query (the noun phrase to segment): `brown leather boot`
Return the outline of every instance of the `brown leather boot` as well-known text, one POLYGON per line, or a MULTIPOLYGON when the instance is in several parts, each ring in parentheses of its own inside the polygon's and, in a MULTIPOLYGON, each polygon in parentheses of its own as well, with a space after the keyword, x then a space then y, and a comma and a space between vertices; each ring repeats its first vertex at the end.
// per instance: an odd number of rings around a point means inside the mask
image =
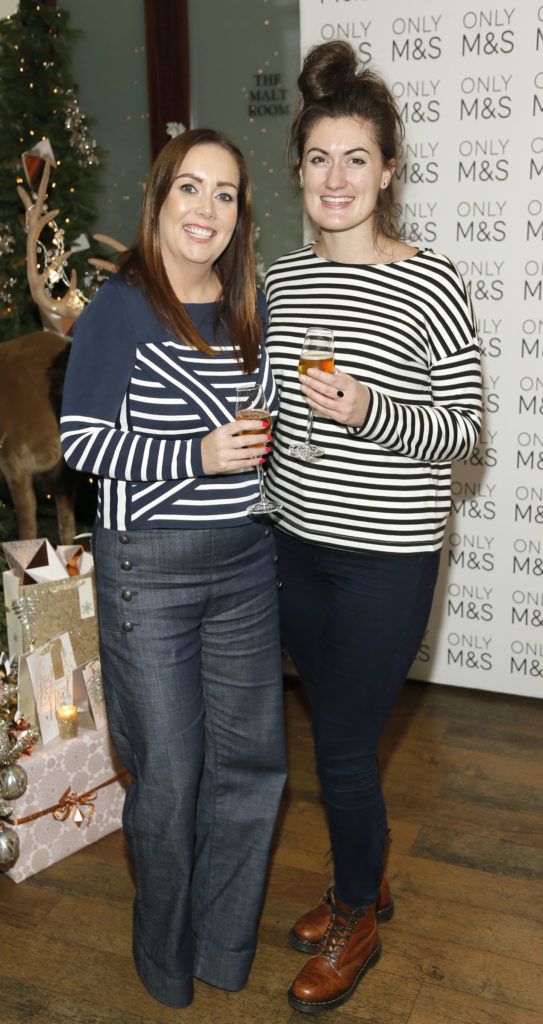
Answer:
MULTIPOLYGON (((310 953, 317 952, 323 939, 330 920, 330 908, 333 888, 329 887, 324 894, 320 904, 300 917, 296 922, 288 935, 289 944, 295 949, 301 952, 310 953)), ((376 918, 379 925, 392 919, 394 912, 394 905, 386 876, 381 876, 379 897, 376 907, 376 918)))
POLYGON ((332 896, 330 906, 330 921, 318 953, 310 958, 294 980, 288 993, 289 1006, 300 1012, 319 1013, 340 1006, 349 999, 365 974, 379 960, 381 949, 377 928, 375 908, 371 907, 355 911, 339 900, 335 901, 332 896))

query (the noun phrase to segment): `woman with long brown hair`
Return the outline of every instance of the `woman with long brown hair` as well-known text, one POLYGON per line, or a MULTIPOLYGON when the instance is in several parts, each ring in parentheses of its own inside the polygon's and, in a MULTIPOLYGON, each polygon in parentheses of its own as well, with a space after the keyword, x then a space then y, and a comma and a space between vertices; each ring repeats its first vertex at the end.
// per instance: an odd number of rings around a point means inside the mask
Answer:
POLYGON ((282 724, 282 695, 274 548, 270 528, 247 513, 259 492, 255 470, 269 449, 268 421, 253 417, 242 424, 252 432, 250 447, 236 420, 236 387, 242 383, 259 384, 271 412, 276 412, 276 393, 262 339, 266 321, 265 302, 256 292, 251 239, 251 191, 246 162, 237 147, 219 132, 198 128, 171 141, 158 156, 148 181, 137 242, 122 262, 120 273, 103 285, 78 322, 64 390, 61 438, 69 465, 99 477, 99 509, 93 537, 99 608, 101 660, 110 731, 117 753, 132 775, 122 819, 136 878, 132 948, 138 973, 151 994, 172 1008, 191 1003, 194 977, 227 990, 239 989, 245 983, 253 956, 269 847, 285 776, 282 724))

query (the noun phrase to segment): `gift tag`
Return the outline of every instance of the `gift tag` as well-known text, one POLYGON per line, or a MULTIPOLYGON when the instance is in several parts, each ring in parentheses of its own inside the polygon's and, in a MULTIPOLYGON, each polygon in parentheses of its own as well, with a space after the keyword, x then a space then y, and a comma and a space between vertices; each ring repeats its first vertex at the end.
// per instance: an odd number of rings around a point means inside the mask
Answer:
POLYGON ((78 590, 79 596, 79 603, 81 619, 87 619, 95 616, 96 612, 95 608, 93 587, 91 577, 81 580, 78 590))
MULTIPOLYGON (((65 632, 37 648, 32 653, 19 657, 19 676, 26 682, 29 677, 34 697, 38 723, 44 745, 56 738, 59 733, 56 712, 57 705, 64 701, 72 702, 72 672, 75 665, 75 660, 69 634, 65 632)), ((19 695, 19 709, 24 713, 21 704, 29 699, 27 684, 23 696, 19 695)))

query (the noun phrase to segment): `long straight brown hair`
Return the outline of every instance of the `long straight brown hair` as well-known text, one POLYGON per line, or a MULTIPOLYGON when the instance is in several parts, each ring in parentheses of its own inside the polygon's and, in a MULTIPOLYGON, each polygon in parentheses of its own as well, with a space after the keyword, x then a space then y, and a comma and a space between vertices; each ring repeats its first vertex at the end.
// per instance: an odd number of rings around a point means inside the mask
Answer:
POLYGON ((168 279, 161 253, 159 234, 159 216, 181 163, 192 148, 205 144, 218 145, 232 155, 238 167, 240 176, 237 223, 228 246, 215 261, 214 268, 222 287, 215 320, 215 330, 221 324, 228 334, 246 373, 252 372, 257 364, 262 327, 256 304, 256 285, 252 236, 252 192, 247 164, 239 148, 221 133, 211 129, 192 129, 168 142, 154 162, 146 188, 136 243, 120 260, 120 272, 126 280, 136 282, 141 288, 160 320, 168 324, 179 338, 192 347, 212 355, 217 354, 217 350, 208 345, 193 323, 183 304, 177 297, 168 279))

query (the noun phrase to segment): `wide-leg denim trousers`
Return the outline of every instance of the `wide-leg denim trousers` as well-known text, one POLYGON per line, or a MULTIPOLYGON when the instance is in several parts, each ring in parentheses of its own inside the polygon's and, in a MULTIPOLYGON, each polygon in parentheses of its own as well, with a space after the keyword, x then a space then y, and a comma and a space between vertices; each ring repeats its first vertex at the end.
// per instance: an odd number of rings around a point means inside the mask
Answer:
POLYGON ((95 527, 94 542, 100 625, 100 651, 110 731, 115 748, 133 777, 124 806, 123 825, 136 879, 133 925, 133 955, 141 980, 156 999, 173 1007, 187 1006, 193 997, 193 977, 231 991, 243 987, 253 958, 271 840, 285 778, 281 667, 274 544, 270 529, 255 521, 240 526, 221 529, 118 531, 95 527))

